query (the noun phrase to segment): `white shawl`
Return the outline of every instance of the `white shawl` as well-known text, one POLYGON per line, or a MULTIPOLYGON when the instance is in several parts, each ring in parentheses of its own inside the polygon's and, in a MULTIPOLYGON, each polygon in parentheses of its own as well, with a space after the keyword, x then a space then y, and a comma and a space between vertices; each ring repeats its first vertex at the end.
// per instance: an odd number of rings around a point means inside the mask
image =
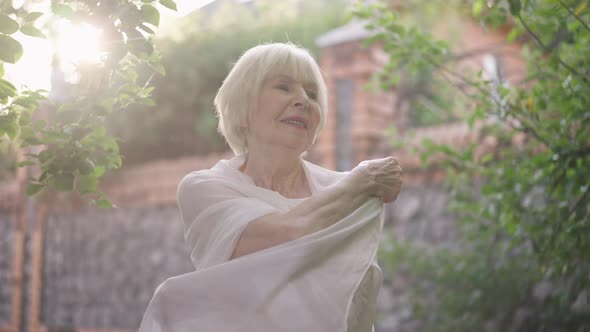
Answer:
MULTIPOLYGON (((383 227, 382 204, 378 198, 372 198, 348 216, 330 227, 298 239, 231 260, 229 259, 243 230, 249 222, 272 212, 285 211, 300 203, 303 199, 288 199, 273 191, 257 187, 250 178, 238 170, 245 157, 239 156, 228 161, 223 160, 209 170, 192 172, 181 181, 178 190, 178 203, 185 226, 185 236, 196 271, 167 279, 156 290, 140 325, 139 332, 211 332, 250 331, 261 332, 290 331, 323 332, 328 331, 347 332, 347 321, 354 293, 366 272, 375 261, 379 235, 383 227)), ((346 173, 334 172, 304 161, 304 167, 312 193, 320 191, 341 179, 346 173)))

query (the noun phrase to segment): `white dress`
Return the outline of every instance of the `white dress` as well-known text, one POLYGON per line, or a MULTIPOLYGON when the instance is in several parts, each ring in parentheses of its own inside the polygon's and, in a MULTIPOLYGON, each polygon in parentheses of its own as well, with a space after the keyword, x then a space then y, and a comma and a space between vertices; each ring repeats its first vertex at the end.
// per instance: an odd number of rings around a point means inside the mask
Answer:
MULTIPOLYGON (((260 332, 283 331, 305 331, 370 332, 375 318, 377 294, 382 280, 382 272, 375 261, 379 235, 383 227, 382 202, 376 198, 371 199, 348 216, 327 228, 301 238, 234 259, 229 261, 241 233, 249 222, 272 212, 288 211, 304 199, 288 199, 273 191, 255 186, 251 178, 240 172, 238 168, 243 162, 244 156, 238 156, 228 161, 223 160, 209 170, 192 172, 181 181, 178 191, 178 202, 182 219, 185 224, 185 237, 196 271, 168 279, 157 288, 141 323, 139 332, 253 331, 260 332)), ((341 179, 346 173, 333 172, 303 160, 304 167, 312 193, 323 190, 341 179)))

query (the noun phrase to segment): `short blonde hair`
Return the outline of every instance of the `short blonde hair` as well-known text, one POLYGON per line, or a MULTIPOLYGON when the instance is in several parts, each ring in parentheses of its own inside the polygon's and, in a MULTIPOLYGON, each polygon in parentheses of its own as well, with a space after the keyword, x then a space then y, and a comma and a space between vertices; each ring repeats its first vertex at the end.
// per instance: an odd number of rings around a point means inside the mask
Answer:
POLYGON ((239 125, 246 122, 248 115, 257 105, 258 96, 261 86, 268 78, 279 75, 291 76, 296 81, 315 84, 317 88, 317 100, 320 110, 320 120, 314 136, 313 143, 325 127, 327 111, 327 94, 325 85, 318 65, 308 50, 290 43, 273 43, 255 46, 245 52, 235 64, 221 86, 214 101, 217 115, 219 119, 218 131, 223 135, 233 151, 237 155, 247 153, 246 133, 239 125))

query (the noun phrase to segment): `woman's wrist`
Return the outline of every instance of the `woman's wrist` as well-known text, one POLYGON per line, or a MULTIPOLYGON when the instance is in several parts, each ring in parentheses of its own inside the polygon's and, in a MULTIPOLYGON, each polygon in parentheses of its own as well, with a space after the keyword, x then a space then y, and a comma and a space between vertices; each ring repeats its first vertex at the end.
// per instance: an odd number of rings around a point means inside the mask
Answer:
POLYGON ((364 177, 359 174, 354 173, 350 173, 344 180, 337 184, 340 185, 342 189, 344 196, 351 200, 357 198, 359 198, 363 200, 367 200, 370 196, 374 195, 372 186, 372 182, 368 177, 364 177))

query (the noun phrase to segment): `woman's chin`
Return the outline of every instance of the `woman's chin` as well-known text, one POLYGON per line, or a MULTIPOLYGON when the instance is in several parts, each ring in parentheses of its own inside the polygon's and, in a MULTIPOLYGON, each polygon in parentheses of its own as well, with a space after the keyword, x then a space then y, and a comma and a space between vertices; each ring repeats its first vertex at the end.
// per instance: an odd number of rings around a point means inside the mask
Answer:
POLYGON ((290 140, 278 141, 278 140, 273 142, 273 146, 274 145, 286 150, 291 151, 296 154, 300 154, 307 150, 308 150, 311 145, 310 143, 306 141, 294 140, 290 140))
POLYGON ((305 152, 308 148, 308 146, 306 145, 288 145, 284 148, 294 155, 296 155, 298 156, 305 152))

